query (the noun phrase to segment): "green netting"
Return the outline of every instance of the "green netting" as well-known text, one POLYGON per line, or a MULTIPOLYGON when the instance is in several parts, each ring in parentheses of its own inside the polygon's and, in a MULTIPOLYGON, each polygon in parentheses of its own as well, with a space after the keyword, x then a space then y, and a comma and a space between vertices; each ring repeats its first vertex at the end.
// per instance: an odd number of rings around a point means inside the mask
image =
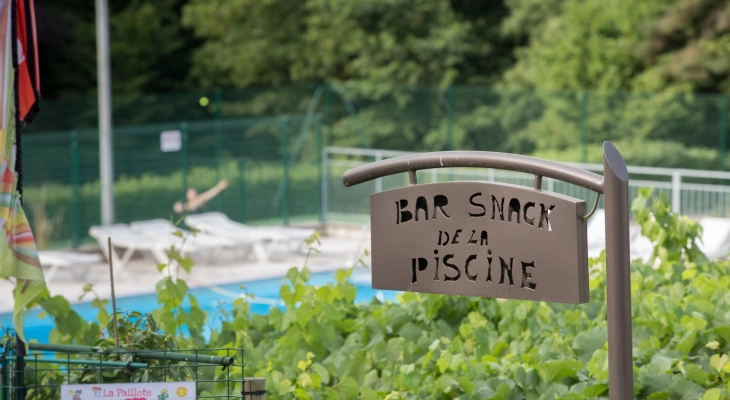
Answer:
MULTIPOLYGON (((601 144, 605 139, 616 142, 628 164, 703 169, 728 169, 725 155, 727 105, 723 95, 544 91, 481 87, 408 86, 354 83, 343 85, 300 85, 117 97, 113 99, 116 221, 121 222, 172 217, 172 204, 183 197, 186 186, 204 190, 225 178, 231 186, 207 205, 208 209, 222 211, 237 221, 286 223, 293 220, 322 218, 322 208, 330 212, 356 205, 375 185, 341 191, 335 171, 329 173, 325 190, 331 197, 322 205, 320 150, 325 146, 358 147, 407 151, 484 150, 528 154, 564 161, 601 162, 601 144), (187 132, 183 151, 167 153, 160 152, 160 133, 171 129, 187 132)), ((23 142, 24 200, 40 246, 78 244, 86 240, 88 228, 100 221, 97 105, 94 99, 44 101, 38 119, 26 128, 23 142)))
MULTIPOLYGON (((205 206, 210 211, 221 211, 239 221, 276 219, 276 223, 287 223, 289 219, 304 215, 316 215, 319 192, 315 124, 302 134, 305 138, 300 159, 289 168, 288 184, 284 184, 285 165, 302 127, 303 116, 237 119, 219 121, 198 121, 185 124, 175 123, 116 128, 114 132, 114 192, 116 221, 124 223, 149 219, 174 217, 173 204, 183 199, 186 188, 192 187, 200 191, 207 190, 223 178, 229 182, 229 187, 205 206), (160 148, 160 133, 169 130, 180 130, 183 140, 181 151, 163 153, 160 148)), ((25 185, 24 194, 28 212, 41 246, 77 244, 86 239, 89 227, 99 223, 100 205, 98 136, 96 131, 85 130, 30 135, 23 141, 25 185)))

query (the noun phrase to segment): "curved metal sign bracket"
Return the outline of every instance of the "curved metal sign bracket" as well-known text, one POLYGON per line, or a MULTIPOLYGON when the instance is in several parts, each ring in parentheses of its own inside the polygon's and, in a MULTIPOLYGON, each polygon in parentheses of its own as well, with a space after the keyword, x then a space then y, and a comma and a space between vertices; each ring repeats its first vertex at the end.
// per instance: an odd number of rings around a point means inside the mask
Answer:
POLYGON ((609 369, 609 397, 613 400, 633 399, 633 374, 631 322, 628 185, 628 173, 624 160, 613 144, 604 141, 604 176, 556 162, 526 156, 492 152, 458 151, 414 154, 376 162, 349 170, 343 175, 343 182, 347 187, 397 173, 408 173, 411 186, 373 194, 371 200, 373 286, 403 290, 554 301, 578 302, 587 301, 587 291, 573 286, 587 286, 584 274, 583 269, 587 262, 585 220, 594 213, 600 195, 604 194, 606 241, 606 275, 609 369), (530 173, 535 176, 533 189, 486 182, 448 182, 418 186, 416 170, 453 167, 490 168, 530 173), (540 190, 543 176, 573 184, 597 192, 591 212, 586 214, 584 201, 540 190), (522 282, 513 283, 513 275, 520 277, 520 261, 522 282), (578 269, 560 269, 566 263, 578 269), (428 242, 416 241, 428 237, 428 242), (499 253, 505 249, 512 253, 499 253))
POLYGON ((535 188, 538 189, 543 177, 548 177, 577 185, 599 193, 603 193, 604 178, 597 174, 557 162, 520 155, 492 152, 464 151, 449 151, 408 155, 376 162, 349 170, 343 175, 343 182, 347 187, 382 177, 399 173, 409 172, 411 185, 417 184, 416 171, 426 169, 460 167, 483 168, 492 168, 535 174, 535 188))

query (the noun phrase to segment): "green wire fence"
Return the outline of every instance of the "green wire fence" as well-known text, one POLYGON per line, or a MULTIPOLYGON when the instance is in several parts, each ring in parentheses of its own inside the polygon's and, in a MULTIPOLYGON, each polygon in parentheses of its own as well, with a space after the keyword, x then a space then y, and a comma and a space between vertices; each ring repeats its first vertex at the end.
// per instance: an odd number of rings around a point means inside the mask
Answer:
POLYGON ((61 398, 62 385, 67 384, 139 383, 162 382, 195 382, 197 399, 240 399, 257 397, 246 396, 260 393, 247 393, 244 389, 244 353, 242 349, 223 348, 219 349, 153 350, 133 350, 114 348, 105 349, 89 346, 28 343, 26 348, 6 335, 0 346, 0 400, 44 400, 61 398))
MULTIPOLYGON (((171 218, 173 204, 182 198, 188 186, 203 191, 225 178, 230 187, 206 205, 210 211, 221 211, 236 221, 257 224, 282 224, 324 220, 323 149, 327 147, 367 148, 396 151, 486 150, 532 155, 563 161, 601 163, 600 143, 608 139, 617 144, 629 165, 727 171, 730 161, 726 159, 728 106, 724 94, 604 92, 598 91, 555 91, 466 86, 412 86, 364 83, 277 86, 114 97, 113 101, 114 139, 114 193, 117 222, 125 223, 152 218, 171 218), (162 132, 180 131, 180 150, 165 152, 160 148, 162 132)), ((100 223, 99 149, 96 99, 44 100, 38 119, 24 128, 22 159, 24 205, 40 247, 75 247, 88 241, 88 227, 100 223)))

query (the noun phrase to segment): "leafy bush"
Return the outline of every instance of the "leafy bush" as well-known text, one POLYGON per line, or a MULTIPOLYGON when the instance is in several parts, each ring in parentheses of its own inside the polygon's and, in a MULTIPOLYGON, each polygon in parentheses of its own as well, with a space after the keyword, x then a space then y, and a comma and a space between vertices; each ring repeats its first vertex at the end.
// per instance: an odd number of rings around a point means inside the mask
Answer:
MULTIPOLYGON (((198 346, 246 348, 246 376, 265 376, 270 399, 428 398, 491 399, 605 399, 608 395, 608 379, 604 255, 590 262, 591 303, 578 305, 411 293, 400 293, 397 302, 354 303, 357 288, 346 280, 353 270, 338 270, 335 282, 319 287, 308 285, 309 269, 291 268, 280 290, 284 308, 272 308, 268 316, 250 314, 246 299, 235 299, 232 311, 222 316, 222 323, 204 344, 199 330, 206 320, 192 297, 189 310, 180 309, 181 299, 189 295, 183 281, 167 277, 157 287, 161 308, 153 313, 161 331, 173 336, 178 348, 198 346), (181 334, 180 327, 187 326, 191 333, 181 334)), ((640 399, 729 399, 730 367, 730 312, 730 262, 710 262, 699 252, 696 243, 702 230, 696 222, 670 213, 666 197, 643 188, 632 207, 643 233, 657 245, 650 263, 634 260, 631 266, 635 396, 640 399)), ((57 318, 73 321, 69 307, 43 307, 58 320, 51 341, 89 343, 99 328, 95 322, 67 324, 57 318)), ((181 260, 180 264, 189 267, 191 263, 181 260)))

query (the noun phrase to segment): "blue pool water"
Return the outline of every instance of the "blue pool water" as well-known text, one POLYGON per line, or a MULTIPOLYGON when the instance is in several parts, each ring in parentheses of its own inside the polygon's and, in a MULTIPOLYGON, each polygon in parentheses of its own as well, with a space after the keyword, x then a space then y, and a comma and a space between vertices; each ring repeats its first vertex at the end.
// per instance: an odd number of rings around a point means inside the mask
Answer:
MULTIPOLYGON (((282 306, 279 293, 283 278, 275 278, 266 280, 191 289, 190 293, 194 295, 203 310, 208 312, 208 321, 215 321, 220 314, 219 309, 230 310, 234 299, 244 293, 254 295, 251 304, 251 312, 258 314, 267 314, 272 306, 282 306), (245 290, 241 290, 241 285, 245 285, 245 290)), ((41 317, 42 310, 32 310, 25 315, 25 334, 27 340, 35 339, 42 343, 47 343, 50 331, 53 327, 53 320, 49 317, 41 317)), ((384 290, 372 290, 369 271, 351 275, 350 280, 358 289, 356 302, 368 302, 374 297, 383 300, 394 300, 397 292, 384 290)), ((158 308, 156 294, 143 295, 117 298, 117 308, 121 310, 137 311, 145 313, 158 308)), ((96 320, 98 312, 89 302, 73 304, 72 308, 85 320, 90 321, 96 320)), ((312 274, 309 283, 318 286, 335 281, 333 273, 312 274)), ((12 317, 10 313, 0 314, 0 327, 5 328, 12 327, 12 317)), ((107 311, 111 312, 110 304, 107 311)))

